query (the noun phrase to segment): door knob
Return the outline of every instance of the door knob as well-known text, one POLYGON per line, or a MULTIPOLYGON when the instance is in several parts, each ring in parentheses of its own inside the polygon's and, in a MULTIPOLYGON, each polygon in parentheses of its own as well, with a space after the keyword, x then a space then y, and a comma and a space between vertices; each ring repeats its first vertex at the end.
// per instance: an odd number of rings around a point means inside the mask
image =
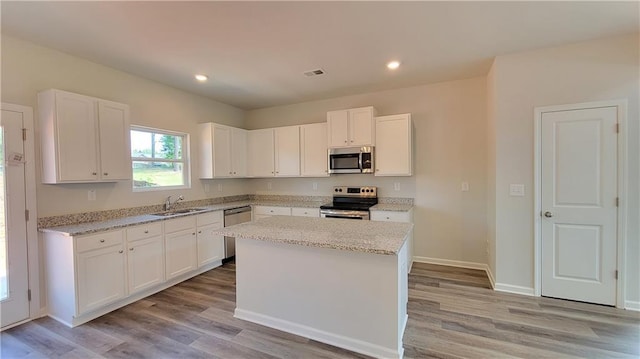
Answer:
POLYGON ((545 211, 547 212, 544 212, 544 216, 547 218, 549 218, 553 217, 553 213, 549 211, 545 211))

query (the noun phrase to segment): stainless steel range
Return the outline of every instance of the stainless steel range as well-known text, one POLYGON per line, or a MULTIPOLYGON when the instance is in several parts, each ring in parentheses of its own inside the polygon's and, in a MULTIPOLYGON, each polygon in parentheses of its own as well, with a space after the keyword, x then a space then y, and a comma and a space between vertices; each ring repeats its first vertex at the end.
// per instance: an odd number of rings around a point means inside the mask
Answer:
POLYGON ((341 186, 334 187, 332 204, 324 205, 320 207, 320 213, 321 217, 336 218, 342 218, 364 220, 370 220, 369 208, 378 203, 377 194, 377 187, 346 187, 341 186))

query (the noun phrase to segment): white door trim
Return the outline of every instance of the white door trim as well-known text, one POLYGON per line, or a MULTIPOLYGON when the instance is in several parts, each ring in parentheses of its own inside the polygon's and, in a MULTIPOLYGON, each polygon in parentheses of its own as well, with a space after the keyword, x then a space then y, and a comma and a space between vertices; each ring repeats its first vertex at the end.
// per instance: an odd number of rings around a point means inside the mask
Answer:
POLYGON ((541 278, 542 264, 542 250, 541 229, 542 223, 540 214, 542 209, 541 170, 541 130, 543 113, 594 108, 611 107, 617 107, 619 132, 618 136, 617 157, 618 165, 617 182, 619 203, 617 217, 617 266, 618 274, 616 300, 616 307, 625 308, 625 280, 626 276, 625 267, 625 259, 627 238, 626 227, 627 201, 627 138, 628 134, 627 127, 627 99, 612 100, 541 107, 534 107, 534 201, 535 205, 534 210, 534 296, 541 296, 542 284, 541 278))
MULTIPOLYGON (((36 167, 35 138, 35 128, 32 108, 25 106, 1 102, 1 109, 9 111, 19 112, 23 114, 23 124, 26 131, 26 140, 24 144, 25 160, 25 176, 26 208, 29 212, 29 219, 27 222, 27 243, 28 275, 29 287, 31 291, 31 300, 29 305, 30 311, 30 320, 41 317, 43 315, 41 306, 39 253, 37 223, 36 180, 36 167)), ((20 324, 16 323, 13 326, 20 324)))

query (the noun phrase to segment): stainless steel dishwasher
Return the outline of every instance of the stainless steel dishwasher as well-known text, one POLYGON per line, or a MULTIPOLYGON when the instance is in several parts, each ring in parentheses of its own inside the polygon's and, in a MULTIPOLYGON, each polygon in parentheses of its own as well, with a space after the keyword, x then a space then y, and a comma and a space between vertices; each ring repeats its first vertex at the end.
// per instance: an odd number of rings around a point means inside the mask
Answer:
MULTIPOLYGON (((230 226, 251 221, 251 206, 246 206, 244 207, 229 209, 224 211, 224 227, 230 226)), ((224 240, 225 250, 225 254, 224 259, 227 260, 235 256, 235 238, 225 236, 224 240)))

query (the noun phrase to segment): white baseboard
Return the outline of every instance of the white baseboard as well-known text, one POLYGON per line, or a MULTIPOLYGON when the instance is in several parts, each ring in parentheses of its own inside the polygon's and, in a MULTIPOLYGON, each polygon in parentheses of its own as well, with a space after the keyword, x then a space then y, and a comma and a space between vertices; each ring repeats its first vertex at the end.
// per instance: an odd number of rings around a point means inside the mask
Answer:
POLYGON ((510 293, 531 296, 535 296, 535 292, 534 289, 535 288, 512 285, 500 283, 496 283, 493 290, 497 291, 510 293))
POLYGON ((632 301, 626 300, 624 304, 624 309, 628 310, 639 311, 640 311, 640 301, 632 301))
POLYGON ((487 269, 487 265, 483 263, 470 262, 453 260, 434 258, 428 257, 414 256, 413 259, 415 262, 432 264, 449 266, 456 267, 472 269, 485 270, 487 269))
POLYGON ((495 280, 492 272, 487 264, 481 263, 442 259, 428 257, 414 256, 413 258, 414 263, 415 262, 432 264, 464 268, 481 270, 485 271, 490 282, 492 288, 495 289, 495 280))
POLYGON ((252 322, 308 338, 373 357, 398 359, 403 357, 404 349, 400 346, 399 352, 392 349, 384 347, 374 344, 324 331, 288 321, 241 309, 236 308, 234 312, 234 317, 252 322))

